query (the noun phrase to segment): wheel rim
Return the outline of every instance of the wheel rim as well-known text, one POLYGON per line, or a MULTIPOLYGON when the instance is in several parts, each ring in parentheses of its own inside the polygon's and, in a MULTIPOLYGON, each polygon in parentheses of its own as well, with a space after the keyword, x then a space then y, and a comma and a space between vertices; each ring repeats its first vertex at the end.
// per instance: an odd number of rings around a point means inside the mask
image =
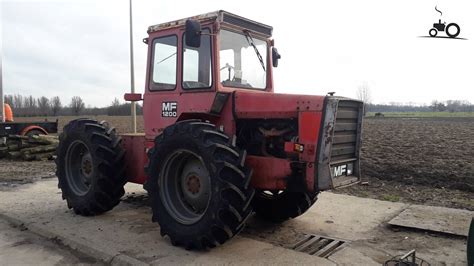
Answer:
POLYGON ((94 170, 92 157, 90 152, 88 148, 85 143, 79 140, 75 140, 68 148, 66 154, 66 178, 68 182, 69 186, 73 193, 79 196, 82 196, 88 193, 92 185, 92 179, 94 175, 94 170))
POLYGON ((188 150, 183 149, 174 152, 167 158, 160 173, 159 184, 159 190, 161 199, 169 214, 178 222, 187 225, 195 223, 201 219, 206 211, 210 201, 211 195, 211 183, 209 173, 200 157, 196 154, 188 150))

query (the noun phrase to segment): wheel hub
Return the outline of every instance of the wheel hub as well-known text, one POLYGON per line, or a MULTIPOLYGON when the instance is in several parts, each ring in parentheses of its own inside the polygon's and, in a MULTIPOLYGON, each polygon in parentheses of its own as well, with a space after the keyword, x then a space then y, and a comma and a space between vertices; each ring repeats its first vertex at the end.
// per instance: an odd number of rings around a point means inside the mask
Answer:
POLYGON ((181 175, 181 189, 184 201, 187 207, 188 207, 196 213, 202 213, 206 207, 209 199, 209 181, 208 177, 209 175, 202 163, 199 159, 190 157, 185 161, 183 169, 181 175))
POLYGON ((201 158, 193 152, 182 149, 174 152, 167 158, 161 173, 159 189, 162 200, 170 215, 179 222, 183 224, 192 224, 200 220, 206 211, 211 197, 211 182, 210 175, 201 158))
POLYGON ((85 178, 90 179, 93 173, 92 157, 91 157, 90 153, 86 153, 86 154, 82 156, 81 163, 81 171, 85 178))
POLYGON ((86 144, 80 140, 76 140, 70 144, 66 152, 66 178, 68 182, 69 186, 73 193, 79 196, 82 196, 88 193, 91 187, 94 176, 94 168, 92 156, 86 144))
POLYGON ((197 176, 193 174, 190 174, 186 179, 186 183, 187 187, 186 188, 190 193, 194 195, 199 193, 201 186, 199 176, 197 176))

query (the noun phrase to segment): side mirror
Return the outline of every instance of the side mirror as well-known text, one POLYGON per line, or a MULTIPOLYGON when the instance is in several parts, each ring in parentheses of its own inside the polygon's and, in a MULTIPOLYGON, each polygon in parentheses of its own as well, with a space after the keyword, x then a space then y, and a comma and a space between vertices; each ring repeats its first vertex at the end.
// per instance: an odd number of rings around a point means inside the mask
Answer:
POLYGON ((196 20, 187 19, 185 27, 185 42, 187 46, 197 48, 201 46, 201 24, 196 20))
POLYGON ((272 57, 273 67, 278 67, 278 61, 281 57, 281 56, 278 52, 278 51, 274 46, 272 49, 272 57))

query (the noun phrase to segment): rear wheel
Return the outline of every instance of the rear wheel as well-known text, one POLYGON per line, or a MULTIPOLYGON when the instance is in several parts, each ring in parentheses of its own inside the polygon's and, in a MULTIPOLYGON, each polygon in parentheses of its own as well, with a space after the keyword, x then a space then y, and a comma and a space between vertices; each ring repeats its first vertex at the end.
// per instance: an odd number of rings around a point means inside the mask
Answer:
POLYGON ((214 126, 208 123, 193 120, 180 122, 169 127, 155 139, 155 146, 149 153, 149 161, 148 172, 149 180, 145 186, 151 198, 154 221, 160 224, 162 235, 168 235, 173 245, 182 245, 188 249, 203 249, 221 244, 228 240, 241 230, 252 211, 250 204, 254 191, 249 185, 250 177, 250 171, 244 167, 245 153, 239 151, 232 143, 226 135, 216 130, 214 126))
POLYGON ((299 216, 304 213, 316 202, 318 193, 291 192, 285 191, 275 191, 261 190, 256 193, 253 202, 254 209, 258 217, 268 221, 278 223, 299 216))
POLYGON ((458 36, 460 32, 460 27, 455 23, 451 23, 447 25, 446 30, 445 30, 447 35, 452 38, 454 38, 458 36))
POLYGON ((62 191, 62 196, 67 202, 68 207, 73 209, 75 213, 86 216, 99 214, 110 210, 118 204, 124 193, 123 187, 126 182, 124 171, 124 150, 120 147, 121 138, 115 134, 115 128, 110 128, 107 124, 87 119, 80 119, 72 121, 64 127, 63 133, 59 136, 60 142, 57 151, 57 155, 56 163, 59 182, 59 187, 62 191))
POLYGON ((36 129, 31 129, 33 130, 29 130, 25 135, 29 137, 31 136, 38 135, 46 135, 42 130, 36 129))

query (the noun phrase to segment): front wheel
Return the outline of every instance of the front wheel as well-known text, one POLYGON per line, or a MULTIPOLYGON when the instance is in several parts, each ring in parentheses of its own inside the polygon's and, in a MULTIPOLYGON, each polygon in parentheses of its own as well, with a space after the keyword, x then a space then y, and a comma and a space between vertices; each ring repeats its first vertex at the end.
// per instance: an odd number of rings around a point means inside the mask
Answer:
POLYGON ((193 120, 176 123, 166 128, 163 133, 156 138, 154 148, 149 152, 148 181, 145 187, 150 195, 154 221, 160 224, 162 236, 168 235, 173 245, 181 245, 188 249, 205 249, 223 243, 238 233, 243 227, 252 210, 250 205, 254 192, 253 188, 249 187, 250 171, 244 167, 245 153, 240 151, 232 143, 226 135, 216 130, 214 126, 205 122, 193 120))
POLYGON ((303 214, 316 202, 318 193, 302 192, 276 191, 261 190, 256 193, 253 202, 254 209, 258 217, 262 218, 264 220, 276 223, 280 223, 289 219, 294 218, 303 214))
POLYGON ((429 30, 429 35, 432 37, 436 37, 438 32, 435 28, 433 28, 429 30))

